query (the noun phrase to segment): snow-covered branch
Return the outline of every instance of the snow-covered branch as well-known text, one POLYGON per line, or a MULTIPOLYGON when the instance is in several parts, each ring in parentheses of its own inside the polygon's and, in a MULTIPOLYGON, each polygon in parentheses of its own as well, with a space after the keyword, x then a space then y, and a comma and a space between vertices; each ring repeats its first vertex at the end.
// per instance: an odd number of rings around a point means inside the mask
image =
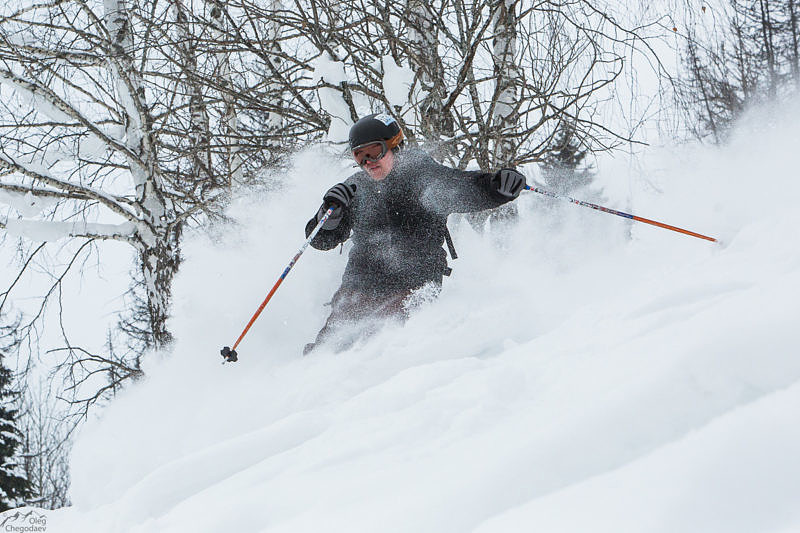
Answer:
POLYGON ((140 165, 144 165, 143 161, 123 143, 109 136, 67 102, 50 89, 43 85, 23 78, 4 68, 0 68, 0 83, 5 83, 27 96, 33 103, 36 110, 40 111, 55 121, 64 123, 65 125, 78 124, 105 143, 111 148, 123 153, 134 162, 140 165))
MULTIPOLYGON (((80 201, 94 200, 95 198, 86 193, 74 191, 62 191, 37 188, 21 184, 7 183, 0 182, 0 191, 8 191, 21 196, 30 196, 36 199, 50 199, 57 200, 61 199, 70 200, 82 200, 80 201)), ((133 206, 133 201, 124 197, 106 195, 112 198, 115 203, 133 206)), ((10 203, 10 198, 4 198, 2 192, 0 192, 0 203, 10 203)))
POLYGON ((68 194, 73 194, 79 197, 83 197, 97 201, 113 212, 132 222, 140 222, 139 218, 127 208, 122 206, 115 197, 99 190, 55 177, 50 174, 43 168, 32 169, 27 165, 11 160, 9 155, 2 155, 0 159, 0 167, 12 170, 41 183, 62 191, 68 194))
POLYGON ((69 222, 16 219, 8 219, 4 222, 0 222, 0 226, 13 236, 24 238, 36 242, 51 242, 67 238, 83 238, 99 240, 114 240, 126 242, 131 242, 132 237, 136 230, 136 226, 132 223, 114 224, 105 224, 81 222, 69 222))

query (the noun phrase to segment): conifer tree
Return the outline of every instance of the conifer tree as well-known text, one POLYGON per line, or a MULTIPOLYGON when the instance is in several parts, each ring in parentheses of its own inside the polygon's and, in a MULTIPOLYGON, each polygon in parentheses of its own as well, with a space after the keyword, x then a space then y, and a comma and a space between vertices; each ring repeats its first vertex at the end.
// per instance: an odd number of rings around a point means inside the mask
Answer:
POLYGON ((0 326, 0 512, 19 506, 31 493, 30 484, 24 475, 22 466, 17 463, 19 446, 21 442, 20 433, 16 426, 17 411, 10 406, 19 393, 13 390, 13 374, 4 364, 3 360, 5 350, 16 343, 14 336, 15 326, 0 326))
POLYGON ((545 184, 554 192, 565 194, 586 186, 592 181, 593 173, 590 166, 586 165, 585 160, 588 152, 582 142, 577 137, 575 128, 566 123, 562 122, 559 127, 547 152, 543 159, 541 169, 545 184))

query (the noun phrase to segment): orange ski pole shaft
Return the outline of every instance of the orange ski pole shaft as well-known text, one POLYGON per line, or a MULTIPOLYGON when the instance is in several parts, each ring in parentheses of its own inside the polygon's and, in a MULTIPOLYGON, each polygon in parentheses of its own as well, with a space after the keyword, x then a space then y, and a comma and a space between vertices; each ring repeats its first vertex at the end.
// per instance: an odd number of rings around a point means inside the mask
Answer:
POLYGON ((615 215, 632 220, 645 223, 698 238, 714 242, 719 242, 717 239, 698 233, 667 224, 649 219, 626 213, 602 206, 579 200, 574 199, 570 197, 561 195, 534 187, 526 186, 525 189, 554 198, 566 200, 572 203, 615 215))
POLYGON ((234 362, 238 360, 238 356, 236 349, 251 327, 268 303, 295 264, 328 219, 334 210, 334 206, 330 206, 327 210, 296 254, 292 259, 266 297, 254 314, 232 347, 225 346, 220 352, 226 362, 234 362))

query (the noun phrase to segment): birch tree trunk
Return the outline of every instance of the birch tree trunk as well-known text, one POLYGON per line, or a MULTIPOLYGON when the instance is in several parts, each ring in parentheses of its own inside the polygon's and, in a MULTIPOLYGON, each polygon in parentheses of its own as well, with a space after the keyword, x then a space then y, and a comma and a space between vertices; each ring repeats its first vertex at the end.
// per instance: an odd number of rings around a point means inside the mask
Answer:
POLYGON ((778 82, 775 47, 773 36, 774 31, 770 9, 769 0, 759 0, 759 7, 760 21, 763 43, 763 47, 766 57, 769 77, 768 90, 768 96, 773 100, 777 94, 778 82))
POLYGON ((125 142, 129 154, 128 161, 135 188, 135 206, 141 215, 132 242, 138 253, 146 295, 146 304, 150 329, 148 347, 161 348, 173 340, 166 324, 169 314, 172 281, 180 262, 179 249, 179 227, 168 216, 158 164, 158 157, 152 135, 152 120, 147 104, 143 83, 132 57, 134 45, 130 19, 125 0, 104 0, 106 27, 110 34, 113 52, 110 62, 115 81, 115 86, 124 128, 125 142))
POLYGON ((208 114, 206 110, 206 100, 200 80, 202 76, 198 68, 197 53, 197 38, 193 35, 192 28, 195 23, 191 11, 191 3, 188 12, 183 0, 171 0, 175 23, 175 30, 177 45, 183 69, 181 80, 187 94, 190 115, 189 136, 191 167, 187 181, 187 185, 193 189, 198 189, 201 196, 209 189, 213 189, 217 185, 212 168, 213 164, 210 147, 211 139, 210 123, 208 114))
MULTIPOLYGON (((494 96, 489 106, 490 122, 491 151, 488 165, 489 169, 495 170, 501 167, 513 166, 516 156, 517 144, 512 137, 517 130, 520 119, 519 113, 518 90, 520 83, 520 75, 515 62, 517 31, 518 20, 515 13, 516 0, 498 0, 494 5, 492 51, 493 75, 495 82, 494 96)), ((494 222, 517 218, 518 213, 517 203, 511 203, 489 213, 482 212, 471 214, 468 219, 472 226, 479 230, 483 229, 487 220, 494 222)))
POLYGON ((494 15, 493 61, 496 86, 492 114, 492 123, 494 127, 493 165, 507 165, 515 159, 515 143, 512 137, 516 131, 520 122, 518 95, 521 84, 520 74, 515 62, 518 20, 515 10, 518 2, 513 0, 498 0, 494 15))
POLYGON ((432 145, 432 153, 442 159, 452 155, 452 145, 441 145, 441 135, 450 138, 454 135, 454 122, 448 111, 443 110, 447 95, 444 77, 444 67, 438 51, 439 42, 437 20, 432 11, 433 6, 424 0, 407 0, 406 6, 409 41, 410 61, 417 74, 417 81, 424 94, 423 99, 418 108, 419 114, 419 130, 417 134, 432 145), (444 146, 450 146, 449 150, 444 146))
POLYGON ((790 34, 790 63, 791 75, 796 89, 800 89, 800 21, 798 21, 798 10, 800 10, 800 3, 795 0, 787 0, 786 7, 788 14, 789 23, 788 27, 790 34))
POLYGON ((243 163, 239 145, 241 136, 239 132, 239 121, 237 113, 234 85, 234 81, 231 70, 231 51, 227 49, 226 30, 228 23, 225 4, 221 1, 212 1, 210 12, 214 37, 220 51, 216 54, 217 58, 217 69, 215 74, 222 89, 222 113, 223 135, 227 152, 228 174, 229 186, 243 183, 243 163))
MULTIPOLYGON (((281 70, 282 64, 280 41, 282 29, 279 20, 277 16, 273 16, 267 22, 267 29, 266 36, 268 44, 268 48, 272 54, 270 59, 277 70, 281 70)), ((283 85, 280 80, 270 77, 268 84, 268 95, 274 95, 275 102, 271 108, 278 109, 282 109, 284 100, 283 85)), ((270 111, 267 115, 267 135, 271 137, 278 134, 281 130, 283 125, 283 115, 275 111, 270 111)), ((283 4, 282 0, 271 0, 269 6, 270 12, 274 14, 280 13, 283 9, 283 4)), ((280 142, 270 142, 269 145, 273 150, 280 149, 280 142)))

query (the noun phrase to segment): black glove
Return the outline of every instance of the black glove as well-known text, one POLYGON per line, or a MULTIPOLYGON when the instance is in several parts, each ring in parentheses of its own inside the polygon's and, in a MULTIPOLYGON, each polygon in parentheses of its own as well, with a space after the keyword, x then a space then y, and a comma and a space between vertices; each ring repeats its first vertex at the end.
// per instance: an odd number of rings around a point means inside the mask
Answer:
POLYGON ((352 200, 357 186, 354 184, 348 185, 344 183, 338 183, 328 190, 323 197, 324 205, 330 207, 331 204, 338 208, 339 207, 347 208, 352 200))
POLYGON ((324 215, 330 207, 334 207, 334 210, 328 218, 322 228, 324 230, 333 230, 338 227, 343 217, 353 198, 356 188, 355 184, 348 185, 344 183, 340 183, 335 185, 327 191, 323 197, 323 204, 320 208, 316 216, 318 222, 322 219, 324 215))
POLYGON ((513 199, 518 197, 521 191, 526 185, 526 181, 525 176, 513 169, 500 169, 493 177, 490 182, 493 189, 501 195, 507 198, 513 199))

